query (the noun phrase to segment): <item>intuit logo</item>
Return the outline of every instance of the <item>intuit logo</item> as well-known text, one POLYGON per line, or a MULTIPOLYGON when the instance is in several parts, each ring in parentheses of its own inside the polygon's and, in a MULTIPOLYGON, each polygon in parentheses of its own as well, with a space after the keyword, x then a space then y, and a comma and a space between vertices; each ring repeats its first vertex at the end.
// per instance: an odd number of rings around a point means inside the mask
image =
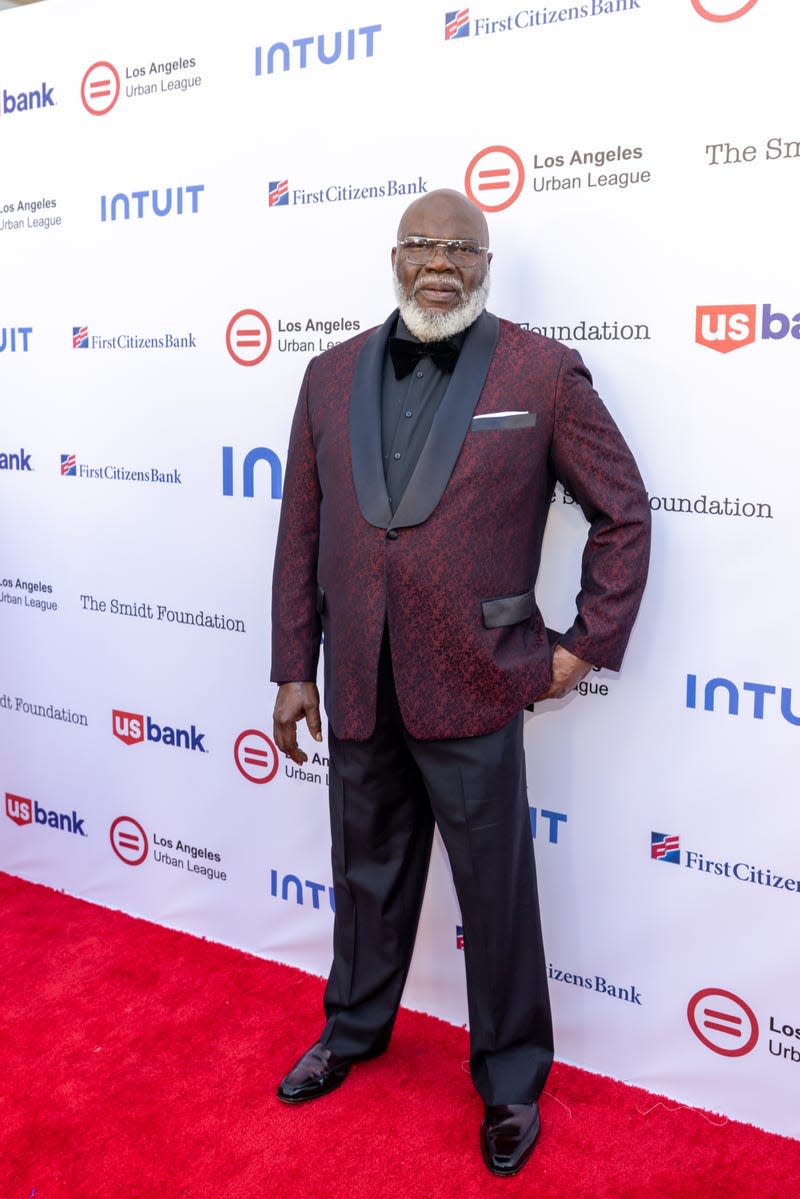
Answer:
POLYGON ((0 331, 0 352, 21 352, 25 353, 29 351, 28 339, 33 331, 32 327, 2 327, 0 331))
POLYGON ((293 874, 280 875, 276 869, 270 869, 270 895, 274 898, 295 903, 302 906, 306 904, 318 910, 322 907, 321 896, 327 895, 327 905, 335 913, 335 899, 333 886, 309 880, 302 881, 300 876, 293 874))
POLYGON ((783 340, 788 336, 800 341, 800 311, 790 316, 772 308, 772 304, 762 304, 760 325, 757 319, 757 305, 753 304, 696 306, 695 341, 705 347, 724 354, 754 343, 758 332, 761 340, 783 340))
MULTIPOLYGON (((246 454, 243 460, 241 471, 241 495, 245 498, 254 498, 255 488, 255 479, 254 475, 256 463, 263 461, 269 463, 269 481, 268 490, 270 498, 279 500, 282 496, 282 466, 277 454, 267 447, 255 447, 246 454)), ((231 497, 236 493, 234 489, 234 448, 225 445, 222 449, 222 494, 231 497)))
MULTIPOLYGON (((738 686, 730 680, 722 677, 716 677, 709 680, 703 689, 703 711, 715 711, 716 696, 721 692, 727 699, 727 713, 732 716, 744 715, 761 720, 765 717, 765 708, 769 716, 780 714, 787 722, 795 726, 800 726, 800 716, 792 712, 792 688, 780 687, 780 701, 768 699, 778 694, 777 686, 763 683, 745 682, 738 686), (752 695, 752 712, 748 701, 740 714, 740 692, 752 695)), ((696 709, 698 705, 698 680, 696 675, 687 673, 686 692, 686 708, 696 709)), ((726 702, 723 697, 722 704, 726 702)))
POLYGON ((117 193, 112 196, 101 195, 100 200, 100 222, 139 219, 152 215, 163 217, 171 214, 177 216, 197 214, 199 209, 199 196, 204 190, 204 185, 196 184, 158 189, 135 191, 131 193, 117 193))
POLYGON ((149 716, 120 710, 112 710, 112 731, 114 736, 126 745, 131 746, 146 741, 160 743, 167 746, 206 753, 207 751, 203 743, 205 734, 197 732, 196 727, 192 724, 189 729, 176 728, 166 724, 160 725, 149 716))
POLYGON ((532 839, 537 839, 537 831, 540 831, 540 821, 547 821, 547 838, 550 844, 558 844, 559 827, 567 822, 568 818, 566 814, 534 807, 529 807, 529 813, 532 839))
POLYGON ((30 459, 30 455, 21 448, 18 452, 14 452, 10 453, 0 452, 0 470, 4 470, 31 471, 30 459))
POLYGON ((266 48, 258 45, 255 49, 255 76, 260 76, 265 73, 269 76, 277 71, 284 73, 293 68, 304 69, 313 64, 331 65, 339 61, 352 61, 358 58, 371 58, 374 53, 374 37, 383 28, 377 24, 347 30, 300 37, 288 42, 278 41, 266 48))
POLYGON ((6 811, 7 817, 20 827, 33 824, 43 825, 84 837, 88 836, 83 826, 85 818, 79 817, 74 808, 70 814, 42 808, 35 800, 5 792, 6 811))
POLYGON ((54 107, 53 88, 42 82, 41 87, 30 91, 10 92, 4 88, 2 94, 2 115, 12 115, 33 110, 54 107))

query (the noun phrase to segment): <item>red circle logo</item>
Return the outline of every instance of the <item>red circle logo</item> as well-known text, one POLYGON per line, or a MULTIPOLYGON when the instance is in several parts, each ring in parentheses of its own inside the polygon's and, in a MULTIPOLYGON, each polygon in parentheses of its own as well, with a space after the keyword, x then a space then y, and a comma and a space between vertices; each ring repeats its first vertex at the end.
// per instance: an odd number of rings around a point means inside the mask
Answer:
POLYGON ((234 745, 234 758, 237 768, 244 777, 253 783, 262 784, 270 782, 276 775, 279 763, 278 751, 271 739, 262 731, 255 729, 248 729, 240 734, 234 745))
POLYGON ((269 323, 264 315, 255 309, 244 309, 236 313, 228 324, 226 332, 226 346, 231 357, 241 366, 255 366, 265 359, 271 347, 272 335, 269 323))
POLYGON ((130 866, 139 866, 145 859, 148 852, 148 841, 144 828, 133 818, 126 816, 121 816, 114 820, 110 829, 110 842, 115 853, 124 863, 130 866))
MULTIPOLYGON (((748 0, 732 11, 716 13, 708 10, 705 3, 700 0, 692 0, 692 6, 698 15, 709 21, 718 23, 731 21, 742 17, 755 6, 758 0, 748 0)), ((724 0, 719 6, 727 10, 730 6, 730 0, 724 0)))
POLYGON ((465 190, 470 199, 485 212, 499 212, 513 204, 521 193, 525 178, 524 166, 520 157, 514 150, 502 145, 494 145, 481 150, 470 162, 465 175, 465 190))
POLYGON ((687 1016, 692 1031, 707 1048, 723 1056, 738 1057, 749 1053, 754 1047, 758 1039, 759 1031, 757 1019, 751 1008, 740 998, 731 992, 716 988, 707 988, 696 993, 689 1002, 687 1016))
POLYGON ((86 110, 92 115, 102 116, 108 113, 117 102, 120 92, 120 77, 115 67, 108 61, 95 62, 86 72, 81 83, 81 99, 86 110))

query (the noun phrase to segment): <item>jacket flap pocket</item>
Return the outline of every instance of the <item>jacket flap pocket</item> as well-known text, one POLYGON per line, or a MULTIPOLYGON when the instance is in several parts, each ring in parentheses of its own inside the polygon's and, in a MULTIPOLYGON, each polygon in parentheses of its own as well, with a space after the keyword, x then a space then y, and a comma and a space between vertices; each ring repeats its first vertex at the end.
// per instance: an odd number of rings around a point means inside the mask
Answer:
POLYGON ((482 609, 483 623, 486 628, 495 628, 507 626, 519 623, 530 618, 534 611, 534 592, 531 590, 522 594, 491 599, 483 601, 481 605, 482 609))

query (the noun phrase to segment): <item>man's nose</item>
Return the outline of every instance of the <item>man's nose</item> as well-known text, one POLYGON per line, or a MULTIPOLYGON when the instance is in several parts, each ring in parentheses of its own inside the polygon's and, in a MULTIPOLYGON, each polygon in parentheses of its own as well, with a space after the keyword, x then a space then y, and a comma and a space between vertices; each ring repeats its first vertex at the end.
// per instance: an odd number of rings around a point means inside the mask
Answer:
POLYGON ((428 267, 441 271, 454 271, 453 265, 447 256, 443 245, 436 245, 432 256, 427 264, 428 267))

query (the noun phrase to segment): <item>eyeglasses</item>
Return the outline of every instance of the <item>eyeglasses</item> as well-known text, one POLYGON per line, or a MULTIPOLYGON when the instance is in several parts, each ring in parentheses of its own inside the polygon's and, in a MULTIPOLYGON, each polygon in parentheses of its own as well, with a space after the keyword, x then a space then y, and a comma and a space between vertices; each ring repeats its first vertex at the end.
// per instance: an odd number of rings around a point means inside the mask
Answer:
POLYGON ((438 239, 423 237, 408 237, 398 243, 398 248, 404 252, 407 261, 413 265, 422 265, 430 262, 438 251, 442 252, 453 265, 462 269, 472 269, 478 265, 481 253, 490 248, 478 245, 475 241, 456 239, 438 239))

